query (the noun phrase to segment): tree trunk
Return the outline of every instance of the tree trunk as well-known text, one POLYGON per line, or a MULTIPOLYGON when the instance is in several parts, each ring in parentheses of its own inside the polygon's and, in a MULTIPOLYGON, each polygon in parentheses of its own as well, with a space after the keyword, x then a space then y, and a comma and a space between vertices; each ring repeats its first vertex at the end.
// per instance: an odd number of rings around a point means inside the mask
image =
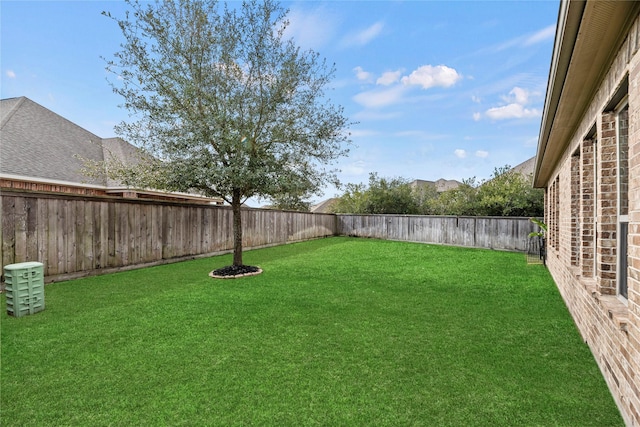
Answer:
POLYGON ((232 197, 233 228, 234 244, 234 248, 233 265, 238 266, 243 265, 242 254, 242 228, 241 205, 241 198, 240 191, 234 189, 232 197))

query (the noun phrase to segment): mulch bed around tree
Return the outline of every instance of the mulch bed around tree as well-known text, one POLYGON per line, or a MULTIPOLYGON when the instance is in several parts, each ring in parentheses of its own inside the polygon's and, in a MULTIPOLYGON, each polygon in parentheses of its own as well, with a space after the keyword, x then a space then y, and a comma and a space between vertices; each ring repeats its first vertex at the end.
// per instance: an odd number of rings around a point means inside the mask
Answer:
POLYGON ((208 275, 213 278, 230 279, 251 276, 260 274, 263 270, 258 267, 254 266, 241 265, 239 266, 231 265, 213 271, 208 275))

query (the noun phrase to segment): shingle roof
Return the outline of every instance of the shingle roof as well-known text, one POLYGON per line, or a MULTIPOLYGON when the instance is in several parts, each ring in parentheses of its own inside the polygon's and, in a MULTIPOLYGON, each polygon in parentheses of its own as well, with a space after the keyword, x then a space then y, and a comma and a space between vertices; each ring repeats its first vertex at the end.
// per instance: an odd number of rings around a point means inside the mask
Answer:
POLYGON ((410 183, 412 188, 416 188, 425 186, 430 185, 435 187, 437 192, 442 192, 454 189, 461 185, 462 183, 456 180, 446 180, 441 178, 436 181, 420 180, 415 180, 410 183))
MULTIPOLYGON (((139 159, 140 154, 137 148, 119 137, 112 138, 107 138, 102 140, 103 154, 104 159, 108 161, 112 159, 116 159, 122 162, 126 165, 135 165, 136 159, 139 159)), ((114 187, 121 186, 121 183, 110 178, 107 178, 107 187, 114 187)))
POLYGON ((18 105, 26 98, 22 97, 17 98, 13 98, 7 99, 2 100, 0 111, 0 122, 3 127, 5 121, 9 119, 16 110, 18 105))
POLYGON ((515 172, 516 172, 520 173, 526 176, 533 175, 535 167, 536 158, 535 156, 531 158, 516 166, 511 169, 515 172))
MULTIPOLYGON (((0 99, 0 176, 27 181, 34 180, 85 187, 90 186, 101 187, 110 192, 121 190, 127 186, 106 177, 95 178, 84 175, 85 160, 97 162, 110 161, 112 156, 128 166, 136 162, 140 154, 137 148, 120 138, 101 138, 42 106, 25 97, 0 99)), ((195 193, 179 193, 148 189, 137 189, 136 193, 159 194, 164 197, 222 203, 221 199, 207 198, 195 193)))
POLYGON ((81 172, 84 165, 81 158, 102 161, 104 158, 101 138, 25 97, 0 100, 1 121, 0 130, 0 173, 32 178, 46 179, 74 183, 106 186, 106 181, 88 177, 81 172))
POLYGON ((332 211, 333 206, 337 203, 338 199, 339 198, 332 198, 322 201, 317 204, 310 207, 310 211, 314 213, 331 213, 332 211))

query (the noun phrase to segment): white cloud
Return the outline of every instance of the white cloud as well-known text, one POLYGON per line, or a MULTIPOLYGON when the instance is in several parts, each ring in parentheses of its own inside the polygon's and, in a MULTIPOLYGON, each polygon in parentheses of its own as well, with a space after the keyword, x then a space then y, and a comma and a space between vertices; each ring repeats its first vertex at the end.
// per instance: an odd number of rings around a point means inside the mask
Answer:
POLYGON ((540 116, 540 111, 536 109, 529 109, 524 107, 523 105, 513 103, 500 107, 491 108, 484 113, 488 117, 495 120, 500 120, 514 118, 532 118, 540 116))
POLYGON ((355 73, 358 80, 367 82, 371 81, 373 77, 372 73, 363 70, 363 68, 359 66, 358 66, 353 69, 355 73))
POLYGON ((474 112, 473 115, 473 120, 475 121, 479 121, 481 118, 482 114, 479 112, 474 112))
POLYGON ((475 157, 483 158, 487 158, 489 154, 489 152, 482 150, 477 150, 475 154, 477 156, 475 157))
POLYGON ((439 140, 447 138, 447 135, 443 134, 437 134, 426 132, 422 130, 408 130, 404 131, 396 132, 393 136, 401 137, 405 137, 414 139, 425 140, 439 140))
POLYGON ((394 112, 382 113, 378 111, 369 110, 365 110, 354 114, 353 119, 359 121, 374 121, 391 120, 396 119, 401 116, 402 116, 402 112, 394 112))
POLYGON ((526 38, 523 43, 524 46, 528 46, 536 44, 550 39, 554 39, 555 37, 556 28, 555 24, 544 28, 526 38))
POLYGON ((347 175, 357 176, 365 174, 365 162, 361 160, 345 165, 342 169, 342 173, 346 174, 347 175))
POLYGON ((529 91, 526 90, 519 87, 514 87, 507 96, 503 96, 502 98, 505 102, 518 104, 523 105, 527 104, 529 101, 529 91))
POLYGON ((402 70, 399 70, 395 71, 390 71, 383 73, 381 77, 380 77, 376 80, 376 84, 386 86, 388 86, 399 81, 402 73, 402 70))
POLYGON ((376 22, 367 28, 361 31, 349 35, 344 39, 342 44, 345 46, 363 46, 367 44, 377 37, 382 31, 385 25, 381 22, 376 22))
MULTIPOLYGON (((519 87, 514 87, 509 93, 509 94, 500 98, 507 104, 502 106, 491 108, 485 111, 484 115, 489 118, 495 120, 527 118, 532 118, 539 117, 541 113, 538 109, 532 108, 526 108, 525 106, 530 103, 530 97, 531 93, 527 90, 519 87)), ((474 113, 474 120, 479 120, 481 116, 479 113, 474 113)))
POLYGON ((289 25, 285 31, 285 38, 293 38, 298 45, 306 49, 310 48, 317 49, 327 44, 333 38, 340 20, 335 14, 330 12, 323 6, 308 10, 296 9, 291 9, 287 17, 289 21, 289 25))
POLYGON ((473 95, 471 97, 472 102, 477 103, 481 103, 481 98, 479 96, 473 95))
MULTIPOLYGON (((401 77, 403 70, 389 71, 385 72, 376 81, 376 85, 388 87, 385 89, 379 88, 359 93, 353 97, 354 101, 367 108, 377 108, 399 103, 403 100, 403 96, 410 86, 420 86, 425 89, 438 86, 443 87, 449 87, 463 77, 453 69, 443 65, 435 66, 427 65, 422 66, 415 70, 408 76, 401 77)), ((360 81, 368 81, 372 78, 372 74, 364 70, 359 66, 353 69, 360 81)))
POLYGON ((497 45, 491 46, 481 50, 477 53, 482 53, 486 52, 495 53, 512 48, 519 48, 531 46, 548 40, 553 40, 555 36, 555 24, 546 27, 532 34, 518 36, 518 37, 511 39, 497 45))
POLYGON ((6 72, 6 76, 11 79, 16 78, 16 75, 14 71, 12 70, 7 70, 6 72))
POLYGON ((350 136, 356 138, 363 137, 367 137, 374 136, 379 134, 379 132, 375 130, 359 129, 358 130, 354 130, 350 131, 350 136))
POLYGON ((465 158, 467 155, 466 151, 462 149, 456 149, 454 152, 455 156, 459 158, 465 158))
POLYGON ((401 81, 406 85, 415 85, 422 86, 423 89, 428 89, 434 87, 449 87, 453 85, 463 77, 454 69, 443 65, 434 66, 428 65, 424 65, 415 70, 408 76, 403 77, 401 81))
POLYGON ((404 86, 395 86, 388 89, 382 90, 375 90, 363 92, 358 94, 353 97, 354 101, 363 106, 369 108, 375 108, 398 103, 402 98, 404 91, 404 86))

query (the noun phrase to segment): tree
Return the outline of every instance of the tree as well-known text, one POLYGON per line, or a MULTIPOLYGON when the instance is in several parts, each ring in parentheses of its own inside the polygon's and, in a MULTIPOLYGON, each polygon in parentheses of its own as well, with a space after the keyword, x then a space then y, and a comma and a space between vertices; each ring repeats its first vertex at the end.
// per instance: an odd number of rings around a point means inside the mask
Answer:
POLYGON ((464 179, 461 185, 455 188, 442 192, 437 198, 433 199, 433 205, 431 209, 431 214, 444 215, 469 216, 478 215, 477 211, 478 185, 475 177, 467 179, 464 179))
POLYGON ((339 197, 331 209, 333 213, 366 213, 367 199, 368 195, 366 185, 360 183, 356 184, 350 183, 346 185, 345 191, 342 196, 339 197))
POLYGON ((367 213, 376 214, 417 214, 419 208, 416 200, 413 196, 413 192, 409 183, 406 179, 398 177, 394 178, 378 178, 377 173, 371 173, 369 177, 369 184, 367 206, 367 213))
POLYGON ((345 192, 339 199, 333 209, 334 212, 347 213, 382 214, 415 214, 419 213, 418 199, 414 197, 413 191, 409 183, 404 178, 379 178, 376 173, 370 173, 369 178, 369 186, 367 187, 363 184, 348 184, 345 192))
POLYGON ((275 209, 286 210, 290 210, 304 212, 309 212, 311 208, 311 203, 305 200, 305 197, 295 194, 289 193, 282 194, 272 197, 271 199, 273 203, 272 207, 275 209))
POLYGON ((531 178, 524 175, 511 169, 509 165, 495 169, 491 179, 486 181, 478 188, 477 215, 496 216, 542 216, 544 211, 544 195, 543 190, 533 188, 531 182, 531 178))
POLYGON ((208 196, 222 198, 232 206, 234 243, 233 266, 242 266, 242 235, 241 206, 250 197, 276 197, 283 194, 316 194, 325 182, 337 183, 336 173, 327 167, 348 151, 342 146, 349 141, 345 130, 349 125, 341 107, 333 105, 325 96, 324 90, 336 71, 314 51, 301 51, 292 40, 284 40, 287 12, 272 0, 244 2, 240 5, 221 6, 214 0, 177 0, 142 4, 136 0, 126 0, 131 9, 121 20, 103 12, 117 23, 125 39, 114 59, 107 61, 107 69, 119 77, 111 83, 115 92, 122 96, 133 120, 116 126, 117 132, 129 141, 141 147, 144 153, 134 169, 121 165, 110 165, 111 174, 132 185, 178 191, 197 191, 208 196))
POLYGON ((432 215, 436 214, 435 209, 436 202, 438 199, 439 195, 435 184, 429 183, 421 185, 416 185, 412 190, 413 197, 418 208, 419 214, 424 215, 432 215))
POLYGON ((376 173, 370 173, 368 187, 363 184, 347 184, 345 193, 339 198, 333 210, 337 213, 361 213, 378 214, 387 213, 432 215, 481 216, 542 216, 544 211, 544 195, 543 190, 532 188, 531 177, 515 171, 507 165, 501 168, 496 168, 490 179, 478 182, 475 177, 463 180, 462 184, 457 187, 440 193, 431 185, 417 187, 412 189, 410 183, 402 178, 379 178, 376 173))

